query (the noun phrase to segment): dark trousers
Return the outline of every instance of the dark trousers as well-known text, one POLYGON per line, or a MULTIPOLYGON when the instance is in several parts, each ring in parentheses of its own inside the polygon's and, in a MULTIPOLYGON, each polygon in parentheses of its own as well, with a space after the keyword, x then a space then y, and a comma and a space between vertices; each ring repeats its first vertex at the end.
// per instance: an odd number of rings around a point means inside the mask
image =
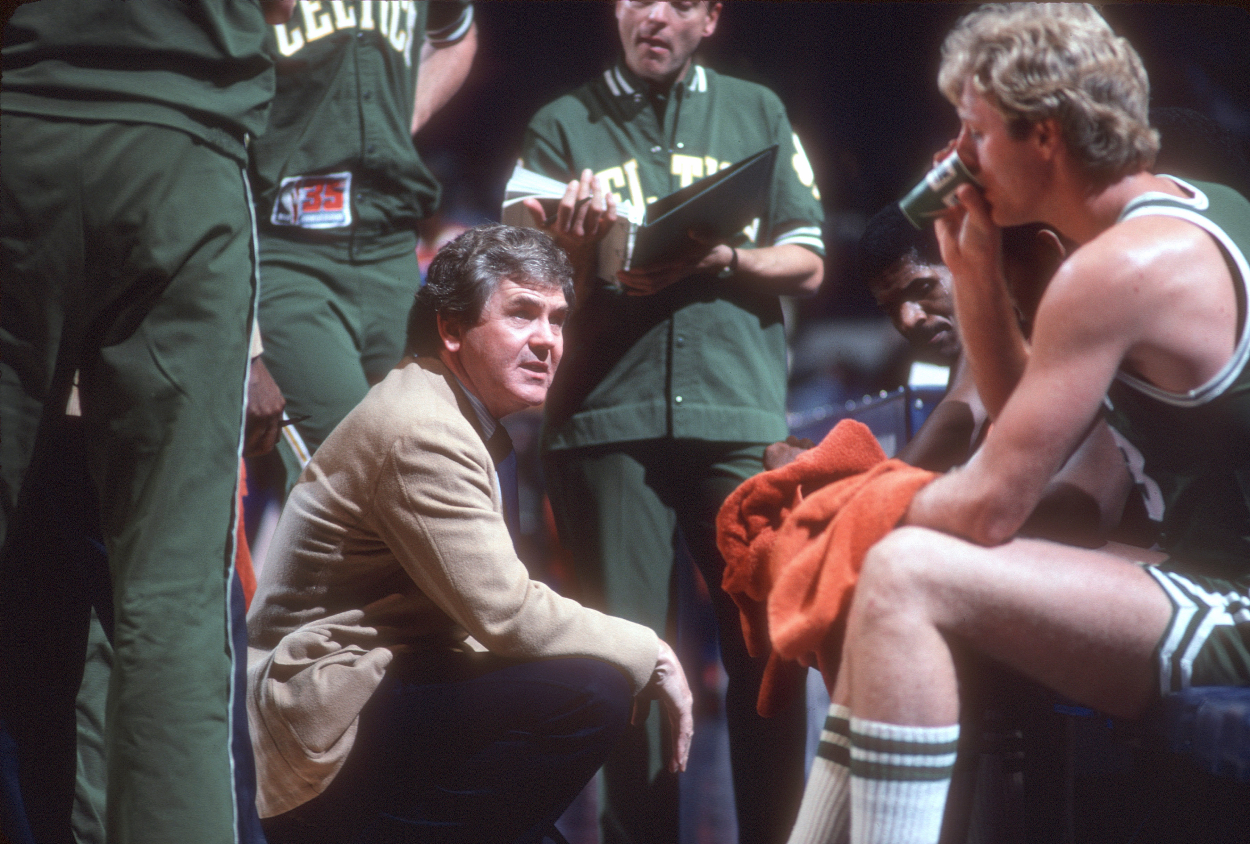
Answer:
POLYGON ((515 661, 488 654, 453 654, 435 658, 400 655, 361 714, 356 740, 344 766, 323 794, 295 809, 262 822, 269 844, 387 844, 437 842, 444 844, 538 844, 600 766, 626 726, 632 702, 631 683, 622 671, 602 661, 586 658, 515 661))
MULTIPOLYGON (((762 470, 763 445, 665 439, 548 452, 543 456, 547 482, 562 541, 573 553, 583 603, 648 626, 666 638, 675 600, 673 585, 678 530, 709 589, 718 628, 721 655, 728 677, 726 709, 740 844, 782 844, 788 837, 803 789, 806 731, 806 704, 801 694, 772 719, 761 718, 755 709, 765 662, 747 654, 737 607, 721 587, 724 563, 715 542, 715 518, 724 499, 743 481, 762 470)), ((659 714, 653 711, 646 727, 631 727, 604 769, 606 802, 601 821, 606 844, 671 844, 678 839, 678 780, 664 768, 659 714)))

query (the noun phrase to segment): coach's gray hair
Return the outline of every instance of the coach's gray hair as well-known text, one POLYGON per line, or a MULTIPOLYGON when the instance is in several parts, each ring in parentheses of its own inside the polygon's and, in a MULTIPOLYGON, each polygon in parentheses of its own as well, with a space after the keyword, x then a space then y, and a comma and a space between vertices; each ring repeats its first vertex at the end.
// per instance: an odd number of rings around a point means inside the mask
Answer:
POLYGON ((572 267, 566 255, 549 236, 539 230, 495 224, 482 224, 463 233, 440 250, 429 267, 425 283, 418 291, 408 318, 406 348, 408 354, 437 355, 441 345, 437 324, 438 314, 465 327, 479 323, 486 305, 503 279, 543 288, 560 287, 571 307, 573 303, 572 267))

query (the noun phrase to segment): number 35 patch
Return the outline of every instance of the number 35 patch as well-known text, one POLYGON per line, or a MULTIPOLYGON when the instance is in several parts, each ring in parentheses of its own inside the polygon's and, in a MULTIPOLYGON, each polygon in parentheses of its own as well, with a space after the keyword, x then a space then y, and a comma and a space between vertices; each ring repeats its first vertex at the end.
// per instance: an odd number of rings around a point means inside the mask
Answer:
POLYGON ((350 195, 351 172, 343 172, 323 175, 289 177, 282 180, 271 217, 271 223, 275 225, 294 226, 312 229, 338 228, 352 225, 350 195))

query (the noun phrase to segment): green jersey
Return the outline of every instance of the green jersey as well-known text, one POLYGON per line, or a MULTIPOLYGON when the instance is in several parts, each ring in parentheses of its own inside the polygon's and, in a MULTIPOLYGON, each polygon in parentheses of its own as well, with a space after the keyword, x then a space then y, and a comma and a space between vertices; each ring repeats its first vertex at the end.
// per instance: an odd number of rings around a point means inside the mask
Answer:
POLYGON ((438 206, 439 185, 415 150, 411 130, 422 44, 456 41, 469 30, 473 8, 466 3, 359 0, 352 2, 300 3, 290 21, 271 27, 270 46, 276 56, 277 88, 268 129, 252 146, 251 180, 263 229, 271 235, 315 230, 322 236, 353 236, 353 255, 364 259, 374 236, 411 229, 438 206))
POLYGON ((1166 215, 1188 220, 1206 230, 1222 249, 1234 276, 1238 305, 1238 338, 1234 353, 1224 368, 1207 383, 1185 394, 1169 393, 1122 371, 1108 391, 1109 419, 1145 500, 1149 515, 1160 525, 1160 545, 1182 564, 1202 567, 1204 573, 1229 579, 1250 576, 1250 331, 1247 326, 1247 292, 1250 288, 1250 202, 1236 192, 1221 185, 1175 180, 1192 194, 1186 199, 1154 192, 1134 199, 1122 212, 1120 220, 1149 215, 1166 215))
MULTIPOLYGON (((569 334, 566 354, 548 403, 547 447, 562 448, 665 437, 741 442, 771 442, 785 437, 785 338, 779 299, 709 275, 696 275, 651 296, 630 298, 606 284, 581 306, 569 334)), ((639 207, 776 143, 779 152, 765 214, 746 228, 743 248, 793 243, 823 255, 823 213, 811 168, 781 102, 769 89, 696 65, 655 105, 644 83, 622 63, 539 111, 526 131, 521 158, 525 167, 566 182, 588 167, 618 196, 639 207)))
POLYGON ((0 108, 8 112, 78 120, 156 124, 182 130, 243 161, 246 137, 263 132, 274 87, 272 62, 264 48, 266 26, 258 0, 203 0, 180 2, 157 0, 45 0, 18 6, 4 31, 2 85, 0 89, 0 108))

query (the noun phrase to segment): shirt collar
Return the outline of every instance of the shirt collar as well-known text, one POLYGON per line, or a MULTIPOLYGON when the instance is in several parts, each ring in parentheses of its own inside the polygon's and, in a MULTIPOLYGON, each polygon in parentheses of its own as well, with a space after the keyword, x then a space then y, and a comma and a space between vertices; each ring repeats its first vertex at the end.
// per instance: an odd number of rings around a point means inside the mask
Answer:
POLYGON ((484 441, 489 441, 500 423, 490 414, 483 402, 474 395, 458 377, 453 374, 473 409, 478 419, 484 441))
MULTIPOLYGON (((622 57, 618 59, 614 66, 604 71, 604 79, 613 96, 631 98, 648 93, 648 83, 632 71, 627 65, 622 57)), ((685 88, 686 93, 707 92, 707 77, 704 68, 696 62, 692 62, 686 76, 674 89, 685 88)))

